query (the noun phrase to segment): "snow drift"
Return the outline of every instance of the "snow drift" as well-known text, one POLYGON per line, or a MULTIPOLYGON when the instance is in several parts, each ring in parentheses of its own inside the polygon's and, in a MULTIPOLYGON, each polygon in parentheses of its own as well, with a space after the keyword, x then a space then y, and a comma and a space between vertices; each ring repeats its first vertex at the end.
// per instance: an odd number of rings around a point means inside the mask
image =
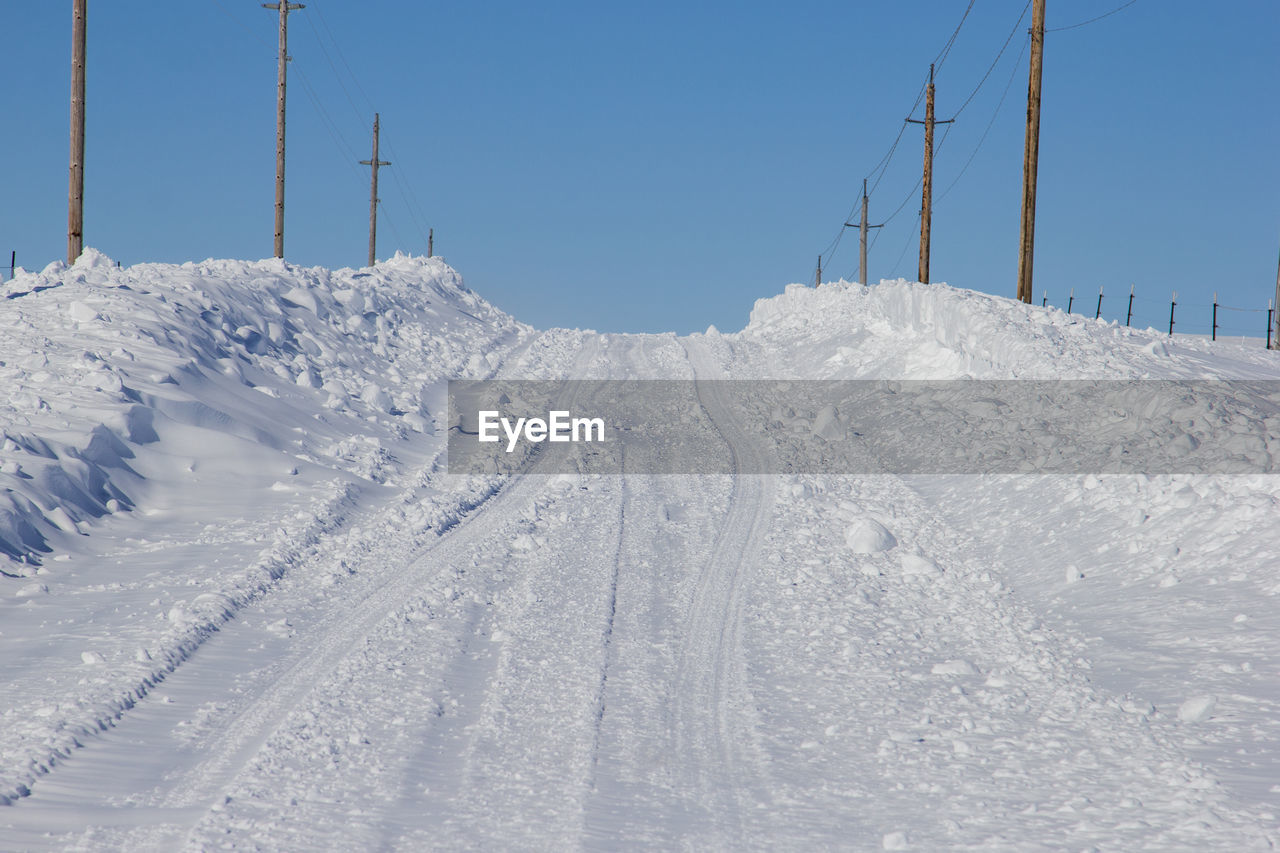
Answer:
POLYGON ((39 774, 142 697, 241 606, 283 576, 317 541, 425 449, 409 439, 434 433, 447 378, 489 376, 499 354, 530 331, 465 288, 457 274, 440 260, 397 256, 373 269, 331 271, 274 261, 137 265, 125 269, 91 248, 71 267, 56 262, 39 273, 20 272, 0 290, 0 377, 9 393, 0 402, 0 558, 0 643, 44 636, 40 649, 11 646, 0 671, 7 697, 0 715, 0 799, 21 796, 39 774), (142 554, 163 555, 166 541, 204 542, 208 553, 221 546, 227 567, 212 567, 206 556, 188 556, 189 564, 148 565, 142 554), (89 669, 89 678, 69 670, 65 693, 49 692, 48 672, 61 659, 89 669), (111 601, 75 604, 94 589, 115 592, 111 601), (157 611, 158 623, 139 619, 137 607, 157 611), (88 651, 69 635, 95 636, 88 651))
POLYGON ((372 271, 301 269, 277 260, 256 263, 215 261, 177 266, 151 264, 122 269, 91 248, 71 268, 55 262, 39 274, 20 274, 4 285, 0 369, 9 394, 0 406, 4 493, 0 500, 0 551, 22 562, 4 569, 9 574, 26 574, 51 552, 111 514, 144 510, 151 483, 136 470, 136 454, 156 443, 153 454, 205 456, 209 441, 233 437, 343 475, 376 479, 387 462, 387 447, 408 432, 434 428, 428 401, 445 378, 461 373, 483 376, 492 368, 481 355, 492 341, 515 333, 520 326, 464 288, 459 277, 441 261, 398 257, 372 271), (160 438, 181 433, 185 449, 160 438))

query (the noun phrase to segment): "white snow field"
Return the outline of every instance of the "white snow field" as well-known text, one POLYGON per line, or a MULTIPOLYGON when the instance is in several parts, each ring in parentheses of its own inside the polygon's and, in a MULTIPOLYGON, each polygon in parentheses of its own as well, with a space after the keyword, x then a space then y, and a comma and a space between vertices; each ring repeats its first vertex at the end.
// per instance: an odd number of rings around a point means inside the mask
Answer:
MULTIPOLYGON (((1280 841, 1280 479, 1273 474, 583 475, 534 470, 516 477, 449 475, 445 463, 449 378, 596 379, 1280 379, 1280 354, 1247 345, 1168 337, 940 285, 831 283, 759 301, 744 331, 677 336, 534 330, 486 304, 440 259, 398 257, 362 271, 305 269, 278 261, 119 266, 90 250, 71 268, 60 264, 0 284, 0 743, 0 850, 50 850, 1273 850, 1280 841)), ((767 471, 770 449, 710 383, 681 415, 713 428, 735 470, 767 471)), ((1255 462, 1280 449, 1280 412, 1273 407, 1243 424, 1238 444, 1255 462)), ((858 413, 791 412, 792 423, 827 437, 858 413)))

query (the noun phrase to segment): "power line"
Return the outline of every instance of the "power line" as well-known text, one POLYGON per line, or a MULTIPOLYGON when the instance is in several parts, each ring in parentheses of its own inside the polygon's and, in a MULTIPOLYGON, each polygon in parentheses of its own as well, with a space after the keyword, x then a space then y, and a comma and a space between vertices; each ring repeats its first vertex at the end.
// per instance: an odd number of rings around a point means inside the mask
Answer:
MULTIPOLYGON (((865 177, 869 181, 879 170, 880 174, 873 183, 869 195, 874 195, 875 188, 883 177, 905 131, 908 122, 904 121, 895 140, 886 153, 865 177)), ((913 114, 920 104, 927 91, 927 82, 923 82, 911 107, 907 115, 913 114)))
POLYGON ((341 49, 340 44, 334 36, 326 20, 318 7, 315 7, 315 13, 334 47, 340 61, 346 70, 354 86, 360 93, 369 109, 373 111, 374 107, 371 99, 361 85, 358 78, 353 73, 341 49))
MULTIPOLYGON (((923 173, 908 194, 888 218, 885 219, 883 224, 887 224, 900 213, 916 194, 920 189, 923 182, 923 173)), ((935 154, 940 153, 945 144, 953 126, 949 124, 945 130, 935 149, 935 154)))
MULTIPOLYGON (((336 125, 323 106, 316 91, 312 86, 308 78, 294 57, 290 56, 290 64, 295 70, 309 98, 321 117, 326 129, 345 161, 355 159, 354 151, 338 130, 336 125)), ((218 0, 213 0, 214 4, 231 20, 256 40, 268 46, 274 47, 270 41, 236 17, 218 0)), ((350 168, 359 180, 361 174, 352 164, 350 168)), ((311 16, 302 16, 309 21, 311 16)))
POLYGON ((1137 0, 1128 0, 1130 1, 1104 14, 1072 25, 1046 29, 1046 32, 1059 32, 1079 28, 1094 23, 1117 13, 1137 2, 1137 0))
POLYGON ((337 81, 358 119, 363 120, 364 118, 347 88, 321 36, 312 19, 315 16, 305 16, 312 31, 337 81))
POLYGON ((326 130, 338 148, 339 152, 359 181, 363 184, 363 179, 354 162, 359 159, 355 151, 347 141, 323 105, 317 93, 299 66, 295 70, 308 96, 321 118, 326 130))
MULTIPOLYGON (((363 182, 363 177, 354 161, 359 158, 324 105, 317 91, 299 64, 289 57, 308 98, 315 108, 328 135, 357 181, 363 182)), ((309 0, 309 8, 318 17, 339 62, 346 71, 352 85, 373 112, 372 102, 351 69, 339 44, 315 0, 309 0)), ((363 120, 360 109, 325 44, 325 39, 312 22, 312 16, 308 15, 306 19, 336 79, 358 120, 363 120)), ((235 16, 220 0, 213 0, 215 6, 229 19, 262 45, 274 47, 270 40, 235 16)), ((409 197, 412 192, 395 168, 392 172, 411 219, 418 225, 419 215, 409 197)), ((378 206, 397 241, 403 246, 411 245, 401 237, 396 220, 380 200, 378 206)), ((391 156, 398 161, 398 154, 388 140, 386 146, 391 156)))
MULTIPOLYGON (((401 177, 400 169, 393 167, 391 171, 399 193, 404 202, 412 223, 425 242, 427 238, 427 230, 426 219, 410 200, 411 189, 407 189, 409 183, 401 177)), ((392 150, 388 145, 388 150, 393 157, 399 157, 392 150)))
MULTIPOLYGON (((901 125, 899 132, 892 145, 887 153, 867 177, 867 180, 879 170, 879 174, 872 183, 869 195, 874 195, 875 191, 887 170, 889 163, 899 144, 909 123, 904 120, 901 125)), ((913 112, 918 107, 920 98, 918 97, 910 112, 913 112)), ((921 94, 925 91, 922 87, 921 94)))
POLYGON ((973 7, 976 0, 970 0, 970 1, 959 23, 956 27, 951 36, 935 59, 934 63, 939 71, 949 54, 955 42, 964 23, 973 7))
MULTIPOLYGON (((868 194, 873 195, 880 182, 883 178, 905 132, 908 122, 904 121, 893 143, 864 180, 870 180, 872 176, 876 176, 868 194)), ((841 242, 846 229, 845 225, 857 210, 858 202, 855 201, 848 214, 842 219, 840 228, 820 256, 830 261, 841 242)), ((922 84, 909 113, 913 113, 919 105, 927 90, 927 84, 922 84)))
POLYGON ((1016 60, 1005 88, 999 101, 977 145, 958 174, 937 199, 940 203, 961 179, 979 152, 990 132, 1001 110, 1020 67, 1022 59, 1025 55, 1028 42, 1024 42, 1023 49, 1016 60))
MULTIPOLYGON (((906 253, 913 241, 914 233, 909 232, 907 239, 900 254, 895 262, 890 274, 891 277, 895 276, 906 253)), ((919 213, 916 218, 916 223, 919 223, 920 218, 919 213)))
POLYGON ((390 216, 385 205, 379 200, 377 205, 382 214, 385 218, 398 244, 402 246, 410 245, 404 241, 396 225, 394 218, 390 216))
MULTIPOLYGON (((352 93, 352 87, 357 91, 370 111, 376 111, 367 93, 354 73, 319 6, 313 0, 312 8, 324 31, 323 35, 308 16, 308 23, 334 76, 358 120, 364 120, 361 109, 352 93), (345 81, 339 63, 350 81, 350 88, 345 81), (333 47, 332 53, 326 43, 326 39, 333 47)), ((392 168, 392 173, 397 189, 415 230, 419 231, 424 243, 426 238, 425 219, 411 187, 407 183, 398 168, 392 168)), ((394 163, 403 163, 391 139, 384 139, 383 143, 394 163)), ((399 240, 400 238, 393 217, 388 216, 388 221, 399 240)), ((411 244, 401 241, 401 245, 407 247, 411 244)))
MULTIPOLYGON (((828 244, 827 248, 819 256, 820 260, 825 258, 830 266, 830 261, 842 240, 846 228, 843 224, 834 239, 828 244)), ((849 214, 845 217, 844 222, 848 222, 853 213, 852 209, 849 214)))
MULTIPOLYGON (((392 168, 392 174, 411 221, 423 240, 427 240, 427 219, 410 183, 405 178, 399 168, 392 168)), ((363 98, 370 111, 375 111, 371 99, 352 70, 339 43, 317 5, 313 3, 316 14, 342 66, 345 70, 353 85, 363 98)), ((324 44, 319 31, 312 25, 318 40, 334 74, 358 117, 360 112, 350 92, 342 80, 342 76, 324 44)), ((404 164, 408 162, 401 158, 394 145, 393 139, 387 138, 384 143, 393 162, 404 164)))
POLYGON ((987 80, 1004 54, 1025 17, 1027 12, 1031 5, 1031 0, 1028 0, 1016 22, 997 55, 977 85, 954 114, 953 117, 958 117, 976 96, 987 80))
MULTIPOLYGON (((871 182, 871 187, 867 195, 873 195, 885 175, 910 121, 904 120, 895 139, 887 151, 868 174, 865 179, 871 182)), ((930 80, 936 69, 940 69, 947 58, 967 18, 975 4, 976 0, 970 0, 960 20, 936 58, 930 72, 930 80)), ((856 202, 842 222, 841 228, 820 257, 826 257, 829 263, 831 257, 839 246, 844 234, 845 228, 844 223, 850 219, 857 207, 856 202)), ((928 83, 923 83, 907 115, 914 114, 928 90, 928 83)), ((922 177, 907 197, 883 224, 887 224, 902 210, 923 181, 922 177)), ((938 147, 939 151, 950 132, 950 124, 947 129, 938 147)), ((878 240, 879 233, 872 242, 873 247, 878 240)), ((976 88, 970 96, 969 101, 977 92, 976 88)), ((983 80, 979 84, 979 89, 986 78, 985 74, 983 80)), ((996 61, 1000 60, 998 55, 996 61)))

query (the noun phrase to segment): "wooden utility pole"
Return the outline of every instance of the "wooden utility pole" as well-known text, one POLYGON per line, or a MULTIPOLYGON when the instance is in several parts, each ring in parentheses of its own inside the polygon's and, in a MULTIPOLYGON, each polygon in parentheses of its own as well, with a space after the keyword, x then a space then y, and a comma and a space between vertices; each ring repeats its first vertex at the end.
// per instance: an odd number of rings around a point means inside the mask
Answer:
POLYGON ((72 66, 71 71, 69 193, 67 263, 72 265, 83 251, 83 205, 84 183, 85 116, 86 46, 87 0, 73 0, 72 66))
POLYGON ((872 226, 868 224, 868 202, 867 183, 864 177, 861 207, 860 234, 860 251, 859 278, 861 283, 865 286, 869 285, 867 267, 868 239, 868 229, 873 228, 879 228, 883 225, 872 226))
POLYGON ((1272 338, 1274 349, 1280 349, 1280 264, 1278 264, 1276 287, 1276 295, 1274 305, 1277 307, 1276 318, 1275 332, 1272 338))
POLYGON ((1033 19, 1031 33, 1031 51, 1026 131, 1024 155, 1024 180, 1021 219, 1021 237, 1019 253, 1019 270, 1017 299, 1029 303, 1032 298, 1032 284, 1040 115, 1043 54, 1045 23, 1045 0, 1034 0, 1033 19))
POLYGON ((277 106, 277 123, 275 211, 274 256, 278 258, 283 258, 284 224, 285 150, 286 101, 287 64, 289 60, 287 48, 287 21, 289 12, 305 8, 304 4, 283 1, 271 4, 263 3, 263 8, 279 11, 277 106))
POLYGON ((864 286, 868 284, 867 275, 867 255, 868 247, 867 240, 869 228, 879 228, 883 225, 868 225, 868 203, 867 182, 864 177, 861 207, 861 217, 860 222, 857 226, 853 223, 845 222, 845 227, 859 227, 860 235, 859 280, 864 286))
POLYGON ((932 176, 934 128, 937 123, 949 123, 954 120, 935 121, 935 102, 934 65, 931 64, 926 100, 926 116, 923 122, 908 118, 907 122, 924 124, 925 131, 921 225, 920 253, 918 271, 918 280, 923 283, 929 283, 932 194, 932 176))
POLYGON ((373 267, 376 262, 375 252, 376 248, 376 218, 378 198, 378 170, 380 166, 391 165, 389 161, 379 161, 379 114, 375 113, 375 119, 373 127, 373 136, 372 159, 360 161, 361 165, 371 165, 371 191, 368 266, 373 267))
POLYGON ((815 280, 815 287, 819 287, 822 283, 822 256, 819 254, 817 261, 817 268, 815 280))

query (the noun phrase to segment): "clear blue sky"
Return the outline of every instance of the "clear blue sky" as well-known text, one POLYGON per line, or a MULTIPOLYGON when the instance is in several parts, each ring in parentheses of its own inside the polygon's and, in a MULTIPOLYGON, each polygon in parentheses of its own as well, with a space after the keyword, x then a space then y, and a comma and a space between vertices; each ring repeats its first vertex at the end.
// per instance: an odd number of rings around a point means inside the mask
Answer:
MULTIPOLYGON (((426 226, 435 228, 436 248, 481 294, 526 322, 625 331, 740 329, 754 300, 813 277, 817 255, 828 248, 871 172, 897 136, 929 70, 966 10, 967 0, 740 2, 427 2, 311 0, 292 16, 286 259, 303 265, 361 266, 366 257, 368 192, 369 139, 374 109, 382 115, 383 149, 379 257, 399 249, 424 254, 426 226)), ((1064 307, 1070 287, 1091 315, 1100 284, 1108 287, 1104 314, 1122 311, 1130 282, 1139 289, 1138 322, 1167 323, 1169 291, 1179 290, 1179 330, 1207 330, 1212 292, 1225 304, 1264 309, 1274 290, 1280 239, 1280 4, 1272 0, 1140 0, 1108 18, 1046 37, 1035 292, 1064 307)), ((255 0, 190 0, 180 3, 90 0, 85 241, 124 263, 268 257, 272 250, 275 106, 275 18, 255 0)), ((962 113, 936 157, 932 279, 1002 295, 1015 293, 1029 13, 989 78, 962 113), (995 115, 985 142, 960 174, 995 115)), ((5 2, 0 251, 35 269, 65 253, 71 2, 5 2)), ((906 203, 875 239, 869 277, 915 277, 922 131, 908 126, 870 201, 875 223, 906 203)), ((937 76, 938 118, 950 117, 975 88, 1009 35, 1027 0, 976 0, 937 76)), ((1064 27, 1110 11, 1125 0, 1048 0, 1048 27, 1064 27)), ((827 277, 857 276, 857 238, 850 231, 827 262, 827 277)), ((1229 327, 1265 328, 1258 315, 1223 314, 1229 327)))

